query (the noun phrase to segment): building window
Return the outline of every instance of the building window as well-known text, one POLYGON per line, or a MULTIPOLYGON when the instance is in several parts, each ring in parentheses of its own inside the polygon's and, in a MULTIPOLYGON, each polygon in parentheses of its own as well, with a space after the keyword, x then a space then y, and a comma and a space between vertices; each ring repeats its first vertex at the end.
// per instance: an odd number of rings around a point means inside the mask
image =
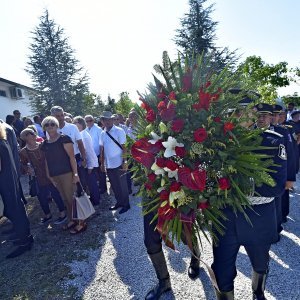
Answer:
POLYGON ((6 92, 5 90, 0 90, 0 96, 5 97, 7 97, 6 92))

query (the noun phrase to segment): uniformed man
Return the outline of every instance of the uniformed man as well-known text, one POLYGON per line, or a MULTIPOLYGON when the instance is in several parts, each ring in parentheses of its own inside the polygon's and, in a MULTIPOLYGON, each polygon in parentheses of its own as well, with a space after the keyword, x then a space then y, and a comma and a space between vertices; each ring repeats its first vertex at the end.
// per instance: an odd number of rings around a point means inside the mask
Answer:
POLYGON ((269 251, 272 243, 278 239, 276 216, 276 208, 274 198, 281 196, 285 188, 287 167, 286 154, 283 136, 278 133, 268 129, 270 125, 272 117, 272 106, 267 104, 260 104, 256 106, 257 114, 257 127, 265 129, 262 134, 262 146, 267 146, 271 149, 256 151, 272 156, 273 160, 276 165, 271 168, 277 172, 269 172, 276 184, 274 188, 265 184, 261 186, 255 186, 255 192, 254 196, 248 198, 252 207, 244 209, 251 222, 247 221, 241 212, 234 212, 231 207, 224 208, 223 212, 227 219, 221 223, 223 223, 225 230, 224 236, 217 233, 218 243, 213 245, 213 261, 212 268, 215 274, 219 290, 216 290, 217 299, 234 299, 234 280, 237 274, 236 267, 236 259, 240 246, 243 245, 250 259, 253 270, 252 283, 253 299, 265 299, 264 292, 269 266, 269 251))

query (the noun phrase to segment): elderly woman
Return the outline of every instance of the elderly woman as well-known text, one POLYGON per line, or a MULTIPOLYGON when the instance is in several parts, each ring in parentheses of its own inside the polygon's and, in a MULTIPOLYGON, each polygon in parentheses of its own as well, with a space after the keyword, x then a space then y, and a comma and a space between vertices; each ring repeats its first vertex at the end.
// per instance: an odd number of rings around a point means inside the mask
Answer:
POLYGON ((28 127, 23 130, 20 135, 20 138, 26 143, 25 147, 21 149, 20 153, 21 167, 22 172, 31 176, 35 176, 37 181, 37 189, 38 191, 37 196, 45 216, 42 218, 40 223, 43 224, 47 223, 52 220, 52 215, 50 211, 48 199, 49 192, 50 193, 58 208, 60 213, 60 217, 53 224, 60 224, 64 222, 67 218, 65 212, 65 207, 62 199, 58 191, 51 182, 48 178, 46 173, 45 158, 45 153, 41 149, 41 144, 37 140, 37 133, 33 129, 28 127))
MULTIPOLYGON (((86 169, 82 166, 78 168, 81 182, 83 183, 84 187, 88 186, 90 193, 90 197, 91 201, 94 205, 98 205, 100 201, 100 192, 99 188, 97 184, 97 169, 99 166, 98 159, 94 150, 92 139, 90 135, 86 130, 86 122, 84 118, 80 116, 74 118, 73 122, 78 128, 80 132, 86 153, 87 165, 86 169)), ((100 148, 100 143, 99 146, 100 148)))
POLYGON ((77 166, 74 154, 73 143, 70 137, 62 135, 57 131, 59 124, 56 118, 48 115, 42 122, 42 127, 47 133, 47 140, 44 141, 40 149, 45 152, 46 162, 46 170, 48 177, 53 184, 59 191, 64 201, 67 211, 68 224, 64 226, 64 229, 69 229, 71 234, 75 234, 84 231, 86 228, 86 224, 82 222, 78 223, 72 219, 72 210, 73 196, 75 189, 75 184, 79 182, 79 179, 77 171, 77 166))

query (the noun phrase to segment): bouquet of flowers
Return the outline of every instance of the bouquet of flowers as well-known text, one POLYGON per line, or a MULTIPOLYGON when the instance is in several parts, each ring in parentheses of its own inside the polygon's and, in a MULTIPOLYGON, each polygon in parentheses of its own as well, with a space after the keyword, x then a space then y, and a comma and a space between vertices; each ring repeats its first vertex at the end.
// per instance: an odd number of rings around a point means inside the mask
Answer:
POLYGON ((235 210, 243 211, 249 204, 246 196, 253 195, 254 184, 259 185, 263 183, 274 184, 268 173, 271 161, 267 156, 259 152, 261 140, 259 129, 250 130, 242 125, 248 118, 246 110, 242 117, 229 111, 233 108, 237 108, 242 95, 229 92, 231 88, 239 86, 238 75, 225 69, 217 74, 208 57, 203 55, 187 58, 183 62, 180 57, 173 63, 165 53, 163 66, 154 67, 164 77, 165 84, 154 75, 155 85, 149 86, 150 94, 140 95, 141 106, 135 108, 140 117, 137 129, 137 140, 130 143, 135 180, 140 184, 139 194, 143 198, 144 213, 155 212, 156 227, 171 248, 174 240, 180 241, 183 232, 189 241, 201 231, 207 236, 207 231, 213 235, 214 230, 222 231, 222 208, 229 205, 235 210))

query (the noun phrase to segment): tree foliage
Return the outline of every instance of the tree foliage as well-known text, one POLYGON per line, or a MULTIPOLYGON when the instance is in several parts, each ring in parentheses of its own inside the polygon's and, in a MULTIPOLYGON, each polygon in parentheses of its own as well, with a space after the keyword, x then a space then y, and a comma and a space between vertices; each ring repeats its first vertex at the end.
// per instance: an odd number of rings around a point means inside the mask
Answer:
POLYGON ((30 75, 33 82, 33 86, 37 92, 31 103, 32 109, 36 112, 48 114, 50 109, 53 105, 61 105, 66 111, 75 115, 80 114, 84 111, 84 98, 88 93, 88 78, 83 68, 79 66, 79 62, 74 55, 74 51, 70 46, 66 37, 63 29, 52 20, 49 17, 47 9, 44 14, 40 17, 40 22, 33 32, 32 42, 30 46, 31 54, 28 61, 26 70, 30 75))
POLYGON ((215 33, 218 22, 212 20, 211 15, 214 9, 214 3, 204 8, 204 5, 207 0, 189 0, 189 5, 190 7, 189 12, 185 14, 181 21, 181 28, 176 31, 177 33, 174 39, 175 43, 183 50, 184 54, 194 53, 196 54, 209 53, 211 58, 219 65, 219 69, 223 68, 226 65, 234 65, 237 60, 235 51, 230 51, 227 47, 223 48, 220 48, 215 45, 216 37, 215 33))
POLYGON ((260 56, 248 56, 246 60, 239 65, 238 70, 242 73, 242 77, 244 82, 248 89, 256 89, 262 96, 263 100, 270 103, 274 103, 276 98, 278 97, 277 88, 287 86, 289 85, 290 81, 288 74, 288 66, 287 62, 280 62, 274 65, 264 62, 260 56))
POLYGON ((134 106, 134 104, 129 97, 129 96, 128 92, 123 92, 120 94, 120 98, 116 103, 115 108, 117 113, 121 114, 124 116, 128 116, 128 115, 130 111, 134 106))

